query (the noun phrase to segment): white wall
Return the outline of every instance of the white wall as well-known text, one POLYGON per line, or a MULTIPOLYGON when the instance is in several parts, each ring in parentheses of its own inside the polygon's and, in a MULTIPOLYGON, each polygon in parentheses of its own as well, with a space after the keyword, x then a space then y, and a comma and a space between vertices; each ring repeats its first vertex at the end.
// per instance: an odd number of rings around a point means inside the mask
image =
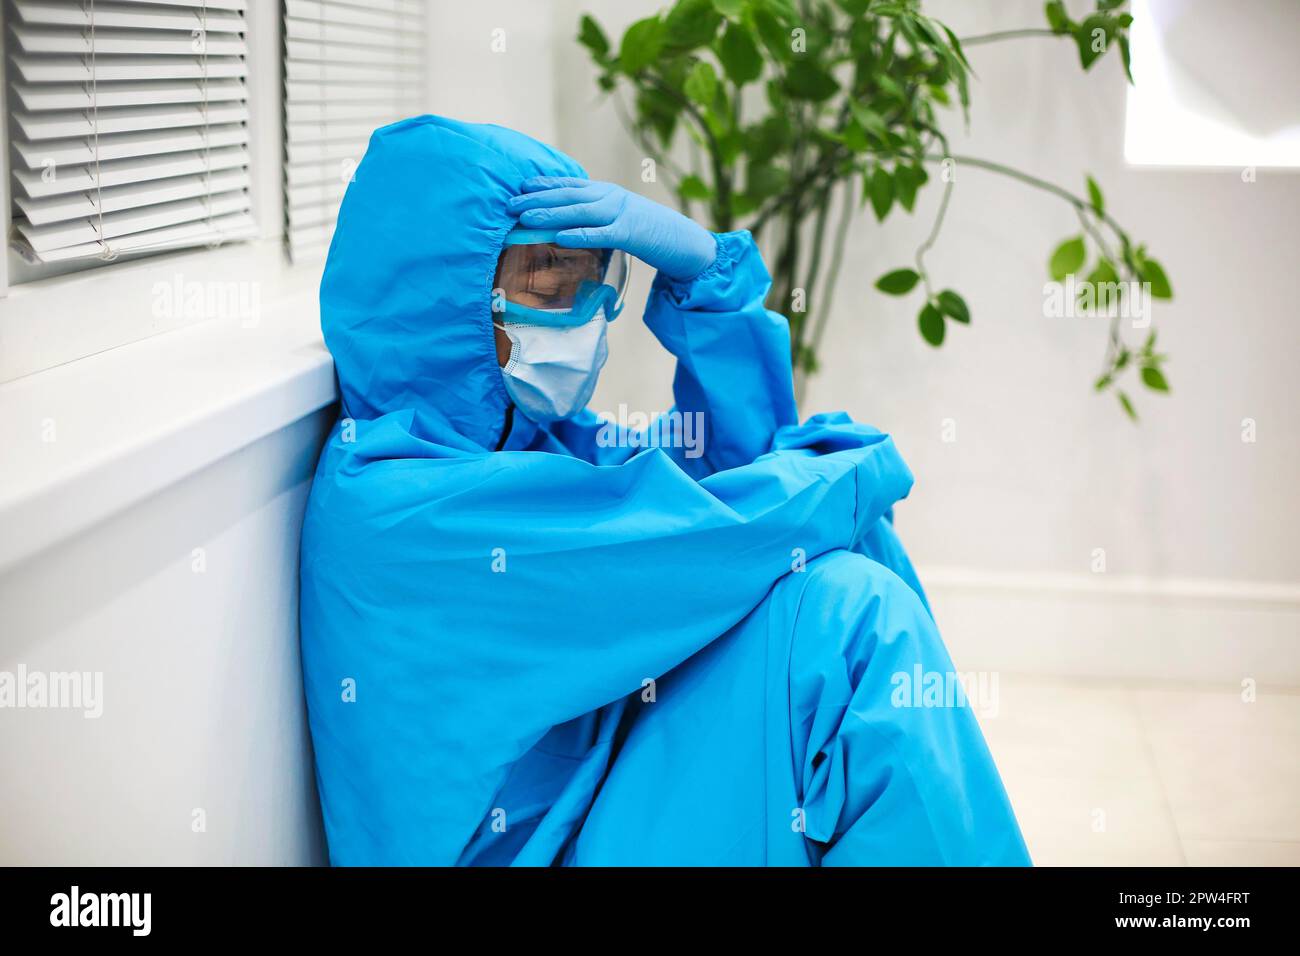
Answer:
POLYGON ((6 769, 0 793, 0 863, 7 865, 296 865, 322 863, 325 857, 300 677, 297 618, 299 528, 318 448, 334 414, 329 407, 255 442, 181 482, 0 575, 0 606, 5 609, 0 644, 0 671, 102 673, 102 716, 86 718, 79 709, 5 709, 0 712, 0 762, 6 769))
MULTIPOLYGON (((855 224, 819 375, 811 385, 803 413, 840 407, 895 434, 918 479, 912 501, 898 512, 902 533, 921 564, 1017 574, 1033 572, 1089 573, 1092 549, 1102 547, 1112 574, 1300 583, 1300 514, 1294 486, 1300 463, 1293 364, 1300 341, 1293 292, 1300 176, 1260 171, 1256 183, 1243 184, 1237 170, 1175 172, 1127 168, 1123 160, 1124 84, 1118 62, 1108 59, 1085 76, 1069 40, 1031 39, 969 50, 977 76, 969 137, 952 122, 953 150, 1005 161, 1081 192, 1085 171, 1097 175, 1113 213, 1165 263, 1178 297, 1155 312, 1174 394, 1165 398, 1135 390, 1143 422, 1135 427, 1121 414, 1113 396, 1093 396, 1105 329, 1087 320, 1048 320, 1041 315, 1046 257, 1058 240, 1079 231, 1073 211, 1056 199, 975 169, 960 169, 943 236, 927 261, 937 280, 964 293, 974 314, 971 328, 954 330, 938 352, 923 343, 915 329, 916 300, 892 301, 870 288, 878 274, 909 262, 933 217, 940 191, 927 188, 914 218, 894 213, 882 228, 868 212, 855 224), (1241 419, 1258 420, 1258 443, 1241 442, 1241 419), (956 420, 957 442, 939 440, 944 418, 956 420)), ((588 165, 590 173, 639 187, 640 154, 629 145, 608 102, 598 103, 591 69, 571 38, 581 11, 592 10, 613 34, 658 3, 575 2, 557 4, 560 145, 588 165)), ((670 364, 636 322, 619 322, 595 407, 612 407, 621 400, 652 410, 667 405, 670 364)), ((966 3, 947 0, 925 5, 962 35, 1041 24, 1041 4, 1031 1, 966 3)))
POLYGON ((566 55, 564 44, 556 45, 556 36, 566 34, 563 18, 554 16, 551 4, 527 0, 495 0, 489 3, 467 3, 462 0, 430 0, 429 70, 431 91, 428 111, 468 121, 494 123, 516 129, 547 142, 556 140, 554 62, 556 55, 566 55))

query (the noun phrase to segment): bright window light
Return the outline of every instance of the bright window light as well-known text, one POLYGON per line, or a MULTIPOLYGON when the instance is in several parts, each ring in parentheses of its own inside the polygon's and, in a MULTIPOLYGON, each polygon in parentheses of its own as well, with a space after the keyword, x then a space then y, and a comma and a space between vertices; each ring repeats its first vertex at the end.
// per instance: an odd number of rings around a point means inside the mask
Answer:
POLYGON ((1226 167, 1300 167, 1300 60, 1295 51, 1300 42, 1300 4, 1293 0, 1246 0, 1228 5, 1218 0, 1133 0, 1131 33, 1133 84, 1128 91, 1124 157, 1134 165, 1226 167))

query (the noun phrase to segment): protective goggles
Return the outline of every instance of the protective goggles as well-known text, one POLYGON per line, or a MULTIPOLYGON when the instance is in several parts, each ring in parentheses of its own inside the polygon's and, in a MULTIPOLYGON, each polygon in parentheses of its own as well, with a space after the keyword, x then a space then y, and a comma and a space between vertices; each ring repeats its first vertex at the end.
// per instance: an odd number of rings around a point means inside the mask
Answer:
POLYGON ((505 313, 506 321, 558 327, 571 327, 587 324, 600 310, 610 322, 622 311, 630 267, 630 257, 623 250, 566 248, 555 244, 556 231, 515 228, 507 235, 498 263, 494 286, 494 311, 505 313))

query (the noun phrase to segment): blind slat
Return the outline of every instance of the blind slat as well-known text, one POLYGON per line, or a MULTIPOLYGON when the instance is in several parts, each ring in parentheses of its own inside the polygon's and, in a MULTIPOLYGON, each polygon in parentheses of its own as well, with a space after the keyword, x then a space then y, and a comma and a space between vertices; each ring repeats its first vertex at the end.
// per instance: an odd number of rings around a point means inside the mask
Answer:
POLYGON ((284 0, 284 198, 286 247, 293 262, 323 256, 332 238, 338 207, 374 129, 419 112, 426 95, 426 4, 421 0, 284 0))
MULTIPOLYGON (((239 211, 231 214, 184 222, 176 225, 144 230, 117 238, 111 244, 112 251, 117 254, 153 252, 199 245, 213 245, 256 237, 256 224, 247 211, 239 211)), ((99 257, 105 249, 97 240, 73 246, 56 249, 34 258, 47 262, 99 257)), ((19 250, 31 254, 30 246, 19 250)))
MULTIPOLYGON (((97 82, 178 79, 187 79, 245 77, 248 72, 243 58, 209 56, 205 61, 198 57, 142 57, 97 58, 93 77, 97 82)), ((89 59, 81 57, 52 56, 30 57, 18 55, 10 59, 21 78, 33 83, 58 82, 91 83, 92 71, 89 59)))
POLYGON ((210 80, 205 86, 202 82, 150 81, 100 84, 94 93, 84 84, 55 84, 33 85, 15 82, 14 89, 21 104, 28 111, 90 109, 97 103, 100 108, 190 102, 244 100, 247 91, 239 80, 210 80))
POLYGON ((206 15, 203 8, 178 9, 101 0, 95 4, 93 11, 86 5, 58 0, 14 0, 14 7, 23 22, 36 25, 65 26, 87 29, 94 23, 95 28, 169 29, 188 32, 205 27, 210 32, 240 32, 243 28, 242 14, 208 8, 206 15))
POLYGON ((108 187, 216 170, 248 166, 248 151, 242 146, 213 148, 210 152, 196 151, 101 162, 97 173, 94 167, 87 165, 58 167, 48 176, 43 170, 17 169, 14 176, 28 197, 39 198, 95 189, 97 181, 104 187, 108 187))
POLYGON ((33 226, 43 226, 73 219, 96 216, 101 210, 106 214, 179 200, 242 189, 246 180, 241 169, 227 169, 204 175, 182 176, 86 191, 41 199, 15 198, 19 207, 33 226))
MULTIPOLYGON (((153 229, 200 220, 248 208, 250 199, 245 191, 213 195, 210 200, 195 198, 103 214, 103 236, 110 240, 153 229)), ((82 220, 39 226, 23 221, 16 224, 28 244, 39 253, 50 253, 66 246, 98 242, 100 238, 98 217, 89 217, 82 220)))
POLYGON ((244 100, 209 104, 206 109, 200 104, 188 104, 100 109, 97 114, 84 110, 29 113, 15 110, 14 119, 29 140, 39 140, 93 135, 97 127, 101 135, 115 133, 247 121, 248 114, 244 100))
POLYGON ((205 42, 198 40, 188 32, 96 29, 93 39, 90 30, 61 30, 49 28, 29 28, 14 25, 12 32, 25 53, 33 54, 69 54, 88 56, 107 57, 118 55, 174 55, 189 56, 205 52, 196 48, 196 43, 202 43, 208 55, 246 55, 246 45, 241 35, 208 33, 205 42))
POLYGON ((319 0, 285 0, 286 21, 295 19, 313 22, 332 23, 371 27, 399 32, 423 27, 423 9, 414 7, 397 8, 376 4, 361 6, 323 2, 319 0))
POLYGON ((10 0, 14 16, 6 38, 13 123, 12 216, 15 246, 30 259, 51 262, 204 243, 253 234, 249 188, 245 0, 26 0, 10 0))
MULTIPOLYGON (((186 129, 164 130, 103 136, 99 137, 98 154, 100 161, 161 154, 248 143, 247 126, 229 125, 205 129, 196 127, 186 129)), ((96 155, 93 142, 79 139, 37 143, 19 140, 14 143, 29 170, 72 164, 94 163, 96 155)))

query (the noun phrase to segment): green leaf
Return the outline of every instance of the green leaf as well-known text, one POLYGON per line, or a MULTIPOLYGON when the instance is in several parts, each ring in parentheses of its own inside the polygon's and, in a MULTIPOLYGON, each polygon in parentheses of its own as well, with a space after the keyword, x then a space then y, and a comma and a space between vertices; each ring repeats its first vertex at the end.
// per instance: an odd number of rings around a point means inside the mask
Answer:
POLYGON ((779 60, 788 62, 794 58, 790 33, 767 7, 755 7, 752 13, 754 25, 763 44, 773 56, 779 60))
MULTIPOLYGON (((1093 308, 1099 308, 1101 286, 1119 282, 1119 277, 1112 263, 1107 259, 1103 257, 1097 263, 1087 277, 1084 283, 1080 283, 1077 293, 1077 299, 1082 300, 1091 288, 1093 308)), ((1121 363, 1117 368, 1123 367, 1121 363)))
POLYGON ((1049 274, 1054 281, 1062 281, 1069 275, 1078 271, 1084 264, 1086 253, 1083 237, 1079 236, 1065 240, 1052 253, 1049 263, 1049 274))
POLYGON ((1139 419, 1132 403, 1126 393, 1122 391, 1117 391, 1117 397, 1122 407, 1131 420, 1135 422, 1139 419))
POLYGON ((1046 18, 1052 30, 1059 34, 1069 33, 1070 27, 1070 21, 1063 0, 1052 0, 1045 5, 1046 18))
POLYGON ((914 35, 919 35, 922 42, 941 54, 947 52, 943 38, 938 29, 933 26, 925 17, 917 17, 913 19, 906 19, 901 21, 906 32, 909 27, 914 28, 914 35))
POLYGON ((1074 36, 1079 52, 1081 64, 1085 70, 1089 69, 1106 51, 1114 34, 1114 22, 1107 16, 1100 14, 1093 14, 1074 27, 1074 36), (1101 49, 1094 49, 1094 31, 1099 31, 1103 34, 1099 37, 1101 49))
POLYGON ((811 60, 803 59, 794 62, 787 71, 785 77, 785 86, 790 95, 795 98, 821 102, 830 98, 839 90, 839 85, 833 76, 811 60))
POLYGON ((873 210, 878 220, 883 221, 891 208, 895 195, 895 189, 893 179, 883 167, 877 166, 871 176, 868 186, 868 193, 873 210))
POLYGON ((784 153, 790 149, 790 142, 792 135, 792 127, 787 116, 781 113, 772 113, 761 122, 750 127, 745 131, 746 149, 750 163, 765 163, 779 153, 784 153))
POLYGON ((1086 178, 1087 186, 1090 202, 1093 208, 1099 216, 1104 214, 1104 199, 1100 188, 1092 176, 1088 175, 1086 178))
POLYGON ((853 101, 849 105, 851 114, 863 129, 874 135, 883 142, 887 136, 888 128, 884 120, 878 112, 863 104, 853 101))
POLYGON ((581 19, 578 39, 580 43, 588 48, 596 61, 603 61, 610 51, 610 45, 608 39, 601 28, 591 16, 585 14, 581 19))
POLYGON ((942 290, 937 297, 937 304, 940 312, 956 321, 966 324, 970 324, 970 315, 967 305, 962 297, 953 290, 942 290))
POLYGON ((662 48, 664 40, 664 27, 662 22, 656 15, 636 22, 629 27, 621 40, 619 59, 619 68, 631 76, 656 60, 662 48))
POLYGON ((756 164, 751 161, 747 168, 746 175, 746 192, 753 197, 760 199, 765 199, 778 194, 788 183, 788 170, 769 164, 756 164))
POLYGON ((1099 392, 1105 390, 1113 381, 1111 374, 1107 373, 1098 378, 1094 385, 1094 389, 1099 392))
POLYGON ((970 70, 971 68, 958 37, 948 26, 940 23, 949 41, 954 52, 961 63, 966 69, 970 70))
POLYGON ((684 177, 678 185, 678 192, 681 197, 688 200, 699 200, 708 201, 712 196, 712 191, 706 183, 697 175, 691 174, 684 177))
POLYGON ((935 347, 940 346, 944 340, 945 332, 945 323, 942 314, 932 303, 927 302, 918 315, 918 325, 922 336, 926 342, 935 347))
POLYGON ((1169 281, 1160 263, 1139 253, 1138 260, 1139 277, 1145 282, 1150 283, 1150 293, 1155 299, 1172 299, 1172 289, 1169 281))
POLYGON ((678 100, 657 89, 650 87, 644 87, 638 90, 635 103, 639 122, 652 128, 660 138, 661 142, 667 144, 671 141, 678 117, 682 107, 678 100))
POLYGON ((1128 81, 1131 86, 1134 82, 1131 67, 1131 54, 1128 36, 1121 34, 1117 39, 1122 65, 1128 81))
POLYGON ((744 11, 746 4, 746 0, 712 0, 713 6, 719 13, 734 21, 738 21, 741 17, 744 11))
POLYGON ((680 52, 689 51, 712 41, 722 21, 722 15, 714 7, 712 0, 679 0, 666 16, 664 23, 664 47, 680 52))
POLYGON ((894 171, 895 184, 898 201, 909 213, 913 211, 917 192, 919 188, 929 178, 923 167, 900 165, 894 171))
POLYGON ((737 85, 743 85, 758 79, 762 72, 763 64, 762 56, 749 32, 744 26, 733 23, 729 25, 717 45, 717 54, 728 77, 737 85))
POLYGON ((697 61, 686 78, 683 90, 689 98, 707 109, 712 106, 718 89, 718 80, 714 69, 711 64, 705 61, 697 61))
POLYGON ((921 278, 917 272, 909 268, 901 268, 887 273, 882 276, 876 281, 875 286, 879 291, 889 295, 903 295, 911 291, 921 278))
POLYGON ((1141 369, 1141 377, 1144 384, 1149 388, 1155 391, 1166 393, 1169 391, 1169 386, 1161 370, 1157 367, 1153 365, 1149 365, 1141 369))
POLYGON ((1119 282, 1119 277, 1113 265, 1109 259, 1101 258, 1088 276, 1087 281, 1095 284, 1119 282))

